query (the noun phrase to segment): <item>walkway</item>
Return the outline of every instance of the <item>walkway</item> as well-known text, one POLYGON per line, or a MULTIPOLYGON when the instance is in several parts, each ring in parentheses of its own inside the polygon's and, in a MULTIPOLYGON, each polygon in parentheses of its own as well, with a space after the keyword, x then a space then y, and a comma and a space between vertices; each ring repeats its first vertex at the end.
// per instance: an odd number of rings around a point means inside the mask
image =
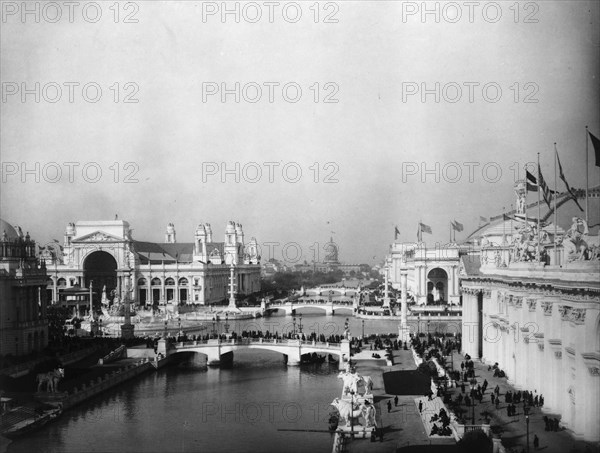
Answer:
POLYGON ((394 452, 399 448, 418 445, 451 445, 455 444, 454 438, 430 438, 426 432, 417 408, 414 395, 398 395, 398 406, 394 406, 394 395, 385 393, 383 378, 383 372, 406 370, 412 370, 416 368, 411 351, 398 350, 393 352, 395 365, 391 367, 386 366, 385 360, 371 359, 371 353, 378 352, 383 358, 385 351, 374 351, 366 350, 352 357, 357 363, 357 372, 364 376, 371 376, 374 382, 374 387, 373 391, 377 413, 377 420, 378 426, 384 426, 384 434, 383 443, 378 440, 374 443, 367 440, 359 439, 352 441, 348 444, 347 449, 350 453, 385 453, 394 452), (387 406, 389 400, 393 406, 388 414, 387 406))
MULTIPOLYGON (((503 431, 501 436, 503 444, 509 452, 511 447, 520 453, 522 449, 526 447, 526 425, 522 403, 516 405, 518 413, 510 418, 507 414, 504 396, 508 390, 515 391, 514 387, 509 385, 506 378, 493 377, 493 372, 488 370, 488 365, 475 360, 475 373, 478 384, 482 384, 486 378, 488 382, 488 389, 484 395, 483 401, 475 407, 475 423, 481 423, 481 412, 488 411, 492 414, 491 426, 494 430, 496 426, 503 431), (500 403, 498 411, 491 403, 491 392, 497 384, 500 389, 500 403)), ((551 432, 545 431, 544 415, 561 420, 559 414, 543 412, 541 408, 531 407, 529 428, 530 438, 530 450, 534 452, 533 443, 534 434, 539 437, 539 449, 547 453, 573 453, 577 452, 588 453, 600 451, 598 445, 574 440, 567 430, 562 430, 558 432, 551 432)), ((454 369, 459 370, 463 356, 454 352, 454 369)), ((454 401, 461 388, 451 388, 451 392, 454 401)), ((467 415, 468 421, 471 414, 470 410, 467 415)), ((536 389, 526 389, 532 392, 536 389)), ((468 382, 465 388, 469 388, 468 382)))

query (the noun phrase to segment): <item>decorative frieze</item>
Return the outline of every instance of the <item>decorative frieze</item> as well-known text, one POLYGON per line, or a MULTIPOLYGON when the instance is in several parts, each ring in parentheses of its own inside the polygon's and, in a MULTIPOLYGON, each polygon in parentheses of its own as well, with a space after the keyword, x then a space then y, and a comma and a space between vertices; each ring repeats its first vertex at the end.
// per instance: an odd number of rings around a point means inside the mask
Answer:
POLYGON ((513 299, 515 307, 519 309, 522 308, 523 302, 523 297, 521 296, 513 296, 513 299))
POLYGON ((513 306, 514 304, 514 297, 512 295, 508 295, 508 301, 507 301, 509 306, 513 306))
POLYGON ((542 301, 541 304, 542 309, 545 316, 551 316, 552 312, 553 303, 550 301, 542 301))
POLYGON ((562 351, 558 350, 559 351, 554 351, 555 358, 557 359, 561 359, 562 357, 562 351))
POLYGON ((559 305, 559 311, 561 318, 561 320, 565 321, 569 321, 578 324, 584 324, 585 322, 586 308, 575 308, 565 305, 559 305))
POLYGON ((559 313, 561 318, 561 320, 565 321, 569 319, 569 313, 571 309, 571 307, 564 305, 559 305, 558 308, 559 313))
POLYGON ((526 298, 527 302, 528 308, 530 312, 535 312, 537 303, 536 299, 530 298, 526 298))
POLYGON ((570 313, 570 321, 574 322, 576 324, 584 324, 585 322, 586 309, 584 308, 573 308, 570 313))
POLYGON ((487 288, 484 288, 482 291, 483 297, 487 298, 491 298, 491 289, 487 288))

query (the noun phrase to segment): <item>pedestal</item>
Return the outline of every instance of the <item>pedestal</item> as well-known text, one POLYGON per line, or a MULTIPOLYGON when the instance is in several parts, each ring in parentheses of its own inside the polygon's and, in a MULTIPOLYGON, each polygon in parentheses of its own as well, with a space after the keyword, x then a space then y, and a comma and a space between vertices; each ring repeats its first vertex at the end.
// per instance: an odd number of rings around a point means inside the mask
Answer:
POLYGON ((124 339, 129 339, 134 338, 134 330, 135 326, 131 324, 124 324, 122 325, 121 326, 121 337, 124 339))

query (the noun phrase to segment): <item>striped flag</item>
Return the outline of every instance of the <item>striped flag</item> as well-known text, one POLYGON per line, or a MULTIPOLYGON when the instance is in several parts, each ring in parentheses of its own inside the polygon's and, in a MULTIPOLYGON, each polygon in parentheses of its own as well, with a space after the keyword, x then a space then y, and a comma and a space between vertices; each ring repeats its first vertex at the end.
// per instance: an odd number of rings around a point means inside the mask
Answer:
POLYGON ((464 230, 464 226, 460 223, 455 220, 452 223, 451 221, 452 226, 455 231, 461 232, 464 230))
POLYGON ((544 199, 547 204, 549 209, 552 210, 551 204, 553 191, 550 190, 543 177, 540 166, 538 165, 539 184, 538 185, 541 190, 544 199))
POLYGON ((395 226, 395 239, 398 239, 398 237, 400 234, 400 232, 397 226, 395 226))
POLYGON ((480 222, 487 223, 488 223, 489 220, 486 217, 480 216, 480 222))
POLYGON ((527 191, 533 192, 537 192, 538 191, 538 187, 537 180, 534 175, 533 175, 528 171, 526 169, 526 173, 527 191))
POLYGON ((595 166, 600 167, 600 140, 588 131, 595 153, 595 166))
POLYGON ((432 230, 430 226, 427 225, 420 222, 419 225, 420 231, 425 233, 432 234, 432 230))
POLYGON ((573 190, 569 185, 564 175, 562 167, 557 150, 556 151, 556 157, 559 169, 559 176, 560 178, 564 183, 571 199, 575 202, 581 211, 585 211, 584 210, 579 204, 577 200, 577 196, 575 194, 573 190))

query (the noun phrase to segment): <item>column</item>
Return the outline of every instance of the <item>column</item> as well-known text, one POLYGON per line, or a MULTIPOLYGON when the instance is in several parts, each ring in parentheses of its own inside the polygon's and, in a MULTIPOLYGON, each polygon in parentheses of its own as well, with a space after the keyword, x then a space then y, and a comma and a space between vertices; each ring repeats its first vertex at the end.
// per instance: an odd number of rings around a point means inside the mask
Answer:
POLYGON ((193 275, 189 274, 191 275, 188 275, 188 304, 193 303, 195 303, 193 287, 193 275))
POLYGON ((55 304, 58 302, 58 285, 57 287, 58 276, 54 276, 52 280, 53 280, 53 299, 52 303, 55 304))

